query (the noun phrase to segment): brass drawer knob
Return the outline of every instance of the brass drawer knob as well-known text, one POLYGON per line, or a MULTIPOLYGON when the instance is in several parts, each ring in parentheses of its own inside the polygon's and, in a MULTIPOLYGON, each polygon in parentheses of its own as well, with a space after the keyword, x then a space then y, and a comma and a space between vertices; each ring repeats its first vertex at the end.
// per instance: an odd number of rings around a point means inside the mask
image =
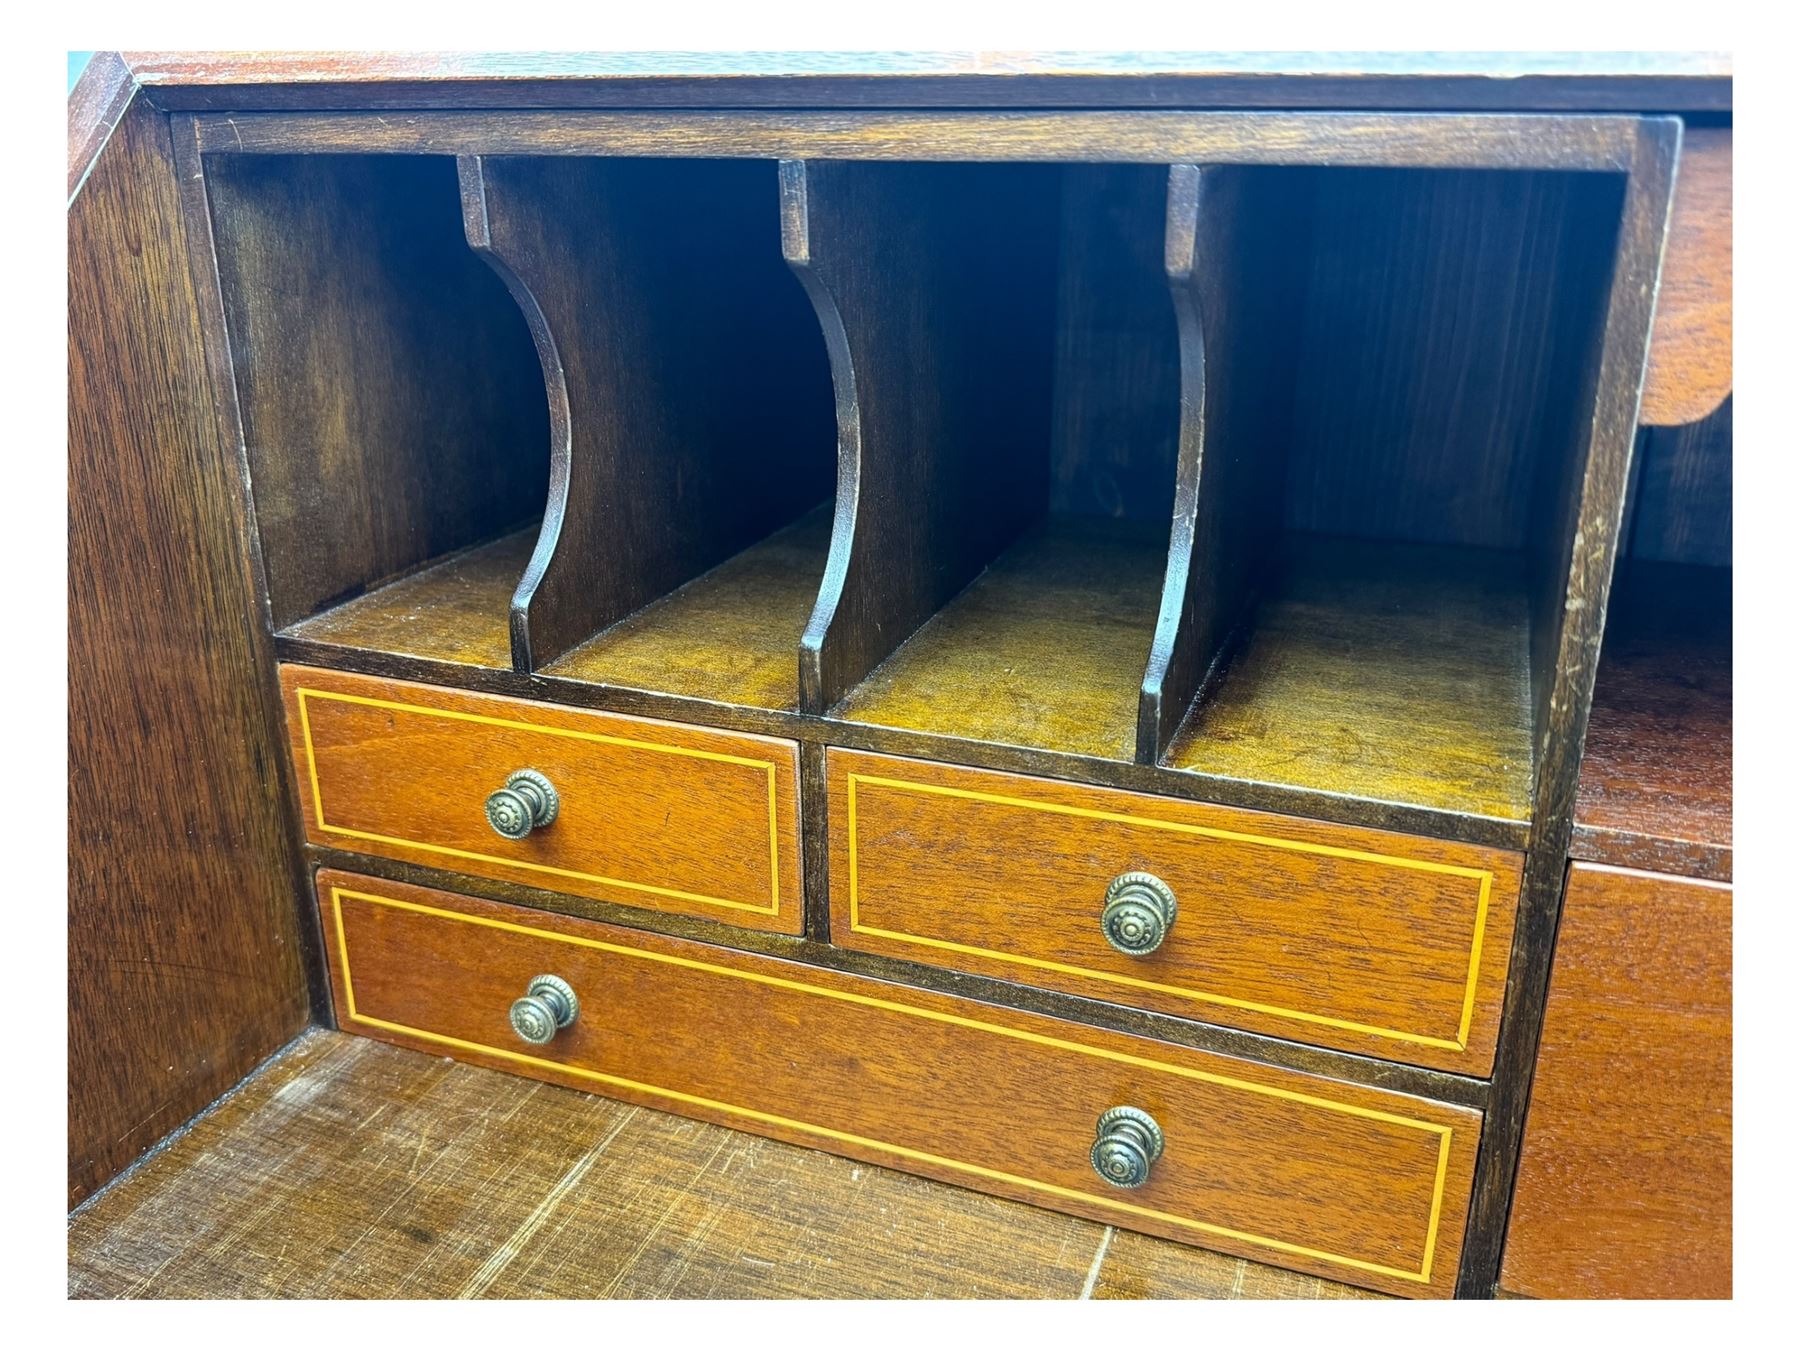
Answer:
POLYGON ((1176 918, 1177 904, 1175 895, 1166 883, 1149 873, 1130 872, 1113 879, 1105 894, 1101 919, 1102 932, 1108 943, 1118 951, 1131 956, 1145 956, 1155 951, 1165 939, 1176 918))
POLYGON ((535 770, 523 769, 510 774, 503 787, 486 798, 485 809, 487 820, 497 833, 508 839, 524 839, 534 829, 550 825, 556 818, 560 804, 557 792, 547 777, 535 770))
POLYGON ((1096 1129, 1097 1138, 1090 1151, 1090 1161, 1101 1178, 1117 1188, 1135 1188, 1141 1186, 1148 1180, 1152 1166, 1163 1152, 1163 1133, 1155 1120, 1145 1111, 1122 1105, 1106 1111, 1099 1118, 1096 1129))
POLYGON ((543 1045, 549 1043, 559 1031, 568 1027, 575 1021, 579 1011, 579 1001, 573 988, 559 977, 545 974, 534 977, 528 985, 526 994, 511 1005, 510 1022, 515 1032, 530 1045, 543 1045))

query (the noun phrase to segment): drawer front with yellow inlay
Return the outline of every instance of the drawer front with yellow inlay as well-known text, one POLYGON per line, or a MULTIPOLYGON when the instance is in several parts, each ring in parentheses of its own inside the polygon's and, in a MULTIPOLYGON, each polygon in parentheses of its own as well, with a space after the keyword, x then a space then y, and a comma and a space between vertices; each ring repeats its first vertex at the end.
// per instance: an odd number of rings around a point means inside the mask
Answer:
POLYGON ((1418 1065, 1480 1075, 1491 1069, 1520 883, 1521 856, 1509 852, 1007 774, 837 750, 828 753, 832 939, 839 945, 1418 1065))
POLYGON ((1128 1227, 1399 1294, 1449 1294, 1461 1246, 1481 1117, 1478 1112, 782 960, 341 873, 322 871, 317 884, 340 1025, 352 1031, 927 1175, 1128 1227))
POLYGON ((316 843, 629 905, 785 933, 801 932, 797 746, 791 742, 286 665, 281 678, 308 839, 316 843))

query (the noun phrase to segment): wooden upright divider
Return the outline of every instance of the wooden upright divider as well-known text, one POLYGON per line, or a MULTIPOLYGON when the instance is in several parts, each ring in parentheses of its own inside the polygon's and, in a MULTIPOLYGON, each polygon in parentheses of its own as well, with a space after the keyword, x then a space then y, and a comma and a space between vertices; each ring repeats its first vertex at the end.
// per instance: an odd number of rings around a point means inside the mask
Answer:
POLYGON ((514 668, 535 670, 793 520, 830 495, 830 462, 813 455, 812 419, 829 435, 822 380, 811 379, 819 345, 802 295, 782 266, 778 243, 774 165, 768 161, 465 156, 459 160, 466 233, 471 246, 503 276, 526 312, 539 350, 554 417, 551 487, 543 532, 512 604, 514 668))
POLYGON ((1054 247, 1056 171, 1042 166, 787 161, 781 169, 783 251, 809 294, 826 337, 837 395, 840 463, 834 535, 824 584, 800 650, 802 710, 822 714, 891 653, 1040 516, 1047 500, 1054 247))

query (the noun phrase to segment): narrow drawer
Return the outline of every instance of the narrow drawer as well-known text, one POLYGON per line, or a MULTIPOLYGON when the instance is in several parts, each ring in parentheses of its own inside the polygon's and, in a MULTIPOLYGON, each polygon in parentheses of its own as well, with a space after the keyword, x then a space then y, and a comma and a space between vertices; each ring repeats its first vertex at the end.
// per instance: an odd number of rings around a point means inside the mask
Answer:
MULTIPOLYGON (((743 927, 797 934, 802 929, 798 828, 798 755, 796 743, 296 666, 283 666, 281 680, 307 835, 315 843, 666 912, 720 919, 743 927), (502 834, 490 818, 488 800, 522 769, 542 776, 556 795, 554 818, 516 839, 502 834)), ((495 807, 503 823, 518 823, 522 807, 543 803, 527 782, 495 807)))
MULTIPOLYGON (((780 960, 334 872, 320 872, 319 892, 340 1025, 354 1031, 1020 1199, 1134 1229, 1401 1294, 1448 1294, 1454 1286, 1481 1120, 1478 1112, 780 960), (1100 1180, 1090 1160, 1101 1114, 1123 1105, 1149 1114, 1164 1141, 1143 1185, 1127 1190, 1100 1180), (573 1018, 544 1045, 526 1042, 508 1021, 513 1004, 543 975, 563 980, 578 1000, 573 1018)), ((554 994, 539 993, 538 1017, 560 1010, 554 994)))
POLYGON ((838 945, 1419 1065, 1481 1076, 1491 1070, 1520 884, 1520 854, 1032 778, 833 749, 828 755, 832 940, 838 945), (1120 939, 1151 950, 1131 955, 1108 942, 1103 915, 1120 939))

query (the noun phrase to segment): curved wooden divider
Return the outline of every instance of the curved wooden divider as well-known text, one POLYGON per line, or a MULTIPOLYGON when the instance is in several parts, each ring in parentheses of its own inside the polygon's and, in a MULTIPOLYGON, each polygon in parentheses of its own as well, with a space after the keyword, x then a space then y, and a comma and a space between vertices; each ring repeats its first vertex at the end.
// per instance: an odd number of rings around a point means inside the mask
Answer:
POLYGON ((511 604, 514 667, 534 671, 794 519, 830 494, 829 421, 823 363, 813 322, 778 253, 774 166, 770 162, 481 157, 459 160, 467 241, 503 277, 528 318, 542 363, 554 422, 550 496, 540 539, 511 604))
POLYGON ((1293 191, 1293 180, 1238 167, 1175 165, 1170 172, 1164 259, 1177 315, 1182 376, 1177 493, 1163 597, 1140 694, 1137 762, 1156 764, 1203 687, 1222 667, 1271 565, 1281 525, 1280 477, 1283 466, 1283 382, 1291 382, 1292 345, 1267 340, 1268 327, 1291 317, 1299 278, 1289 237, 1272 222, 1300 220, 1301 212, 1273 199, 1276 193, 1293 191))
POLYGON ((1044 513, 1047 500, 1054 249, 1054 170, 1039 166, 787 161, 781 165, 783 253, 810 296, 826 338, 838 401, 839 473, 833 540, 819 599, 800 646, 801 708, 823 714, 875 668, 1044 513))

